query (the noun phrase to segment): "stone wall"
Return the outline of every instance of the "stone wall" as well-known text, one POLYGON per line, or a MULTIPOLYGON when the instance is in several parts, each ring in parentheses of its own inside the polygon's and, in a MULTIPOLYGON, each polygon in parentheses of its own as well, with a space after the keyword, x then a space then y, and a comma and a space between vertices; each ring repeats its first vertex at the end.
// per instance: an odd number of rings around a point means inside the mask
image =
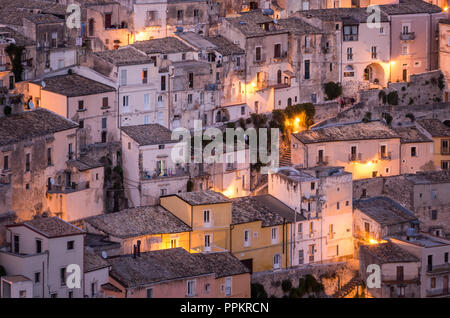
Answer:
POLYGON ((356 261, 349 262, 345 262, 325 264, 315 264, 307 265, 290 269, 283 269, 275 271, 260 272, 252 274, 251 283, 258 283, 263 285, 268 297, 275 297, 280 298, 284 296, 281 285, 283 280, 290 280, 294 288, 297 288, 299 283, 299 279, 304 276, 309 274, 312 275, 324 285, 324 292, 326 296, 331 296, 339 290, 339 286, 342 287, 352 279, 357 273, 358 266, 356 261))

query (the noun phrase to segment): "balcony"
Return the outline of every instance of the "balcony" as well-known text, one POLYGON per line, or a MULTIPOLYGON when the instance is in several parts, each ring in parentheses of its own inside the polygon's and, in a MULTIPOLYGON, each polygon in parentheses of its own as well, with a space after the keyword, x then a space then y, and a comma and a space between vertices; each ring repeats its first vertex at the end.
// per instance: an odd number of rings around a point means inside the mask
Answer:
POLYGON ((317 157, 316 164, 319 166, 323 165, 327 165, 329 161, 328 158, 328 156, 320 157, 321 156, 317 157))
POLYGON ((444 263, 446 264, 434 265, 429 265, 428 263, 427 270, 427 274, 429 275, 433 275, 450 273, 450 263, 444 263))
POLYGON ((379 154, 379 160, 391 160, 391 152, 382 152, 380 153, 379 154))
POLYGON ((148 19, 145 24, 146 27, 159 26, 163 25, 162 24, 162 20, 160 19, 148 19))
POLYGON ((174 169, 166 169, 162 171, 156 171, 156 169, 153 173, 148 171, 143 171, 141 174, 141 180, 153 180, 158 179, 158 180, 166 178, 177 177, 186 177, 189 175, 187 170, 183 168, 176 168, 174 169))
POLYGON ((441 288, 443 289, 438 289, 426 290, 426 297, 450 297, 450 293, 448 288, 441 288))
POLYGON ((71 193, 79 191, 82 191, 90 188, 90 184, 88 180, 83 182, 77 183, 72 181, 71 185, 52 185, 52 186, 48 188, 47 193, 50 194, 64 194, 71 193))
POLYGON ((403 41, 410 41, 415 39, 416 37, 415 32, 409 32, 407 33, 401 33, 400 36, 400 40, 403 41))
POLYGON ((362 159, 362 154, 360 153, 352 153, 354 154, 349 154, 349 162, 361 161, 362 159))
POLYGON ((287 51, 283 51, 285 52, 282 52, 278 55, 273 57, 272 61, 275 63, 281 62, 288 56, 287 51))

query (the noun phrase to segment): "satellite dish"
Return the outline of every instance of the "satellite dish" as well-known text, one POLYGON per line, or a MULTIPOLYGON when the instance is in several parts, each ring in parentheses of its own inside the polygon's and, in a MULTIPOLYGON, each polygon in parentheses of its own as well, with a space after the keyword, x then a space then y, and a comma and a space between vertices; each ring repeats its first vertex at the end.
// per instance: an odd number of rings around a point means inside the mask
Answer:
POLYGON ((28 105, 30 109, 34 109, 35 107, 33 102, 31 101, 29 101, 28 105))
POLYGON ((55 184, 55 180, 52 178, 50 178, 50 182, 53 186, 55 184))
POLYGON ((107 254, 106 251, 102 251, 101 254, 101 255, 105 260, 107 258, 107 254))
POLYGON ((41 85, 43 89, 44 88, 46 87, 46 83, 43 81, 41 81, 41 85))

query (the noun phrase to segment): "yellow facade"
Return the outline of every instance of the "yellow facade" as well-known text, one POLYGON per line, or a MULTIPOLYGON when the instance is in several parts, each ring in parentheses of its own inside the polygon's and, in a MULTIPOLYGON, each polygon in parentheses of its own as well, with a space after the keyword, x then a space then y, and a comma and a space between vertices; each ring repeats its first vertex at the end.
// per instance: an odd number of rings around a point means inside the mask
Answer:
POLYGON ((161 197, 159 204, 169 211, 191 227, 193 231, 190 233, 189 246, 189 252, 198 252, 209 251, 213 252, 218 251, 230 250, 230 228, 232 213, 232 202, 200 205, 191 205, 175 195, 172 196, 161 197), (209 211, 209 223, 204 223, 204 215, 205 211, 209 211), (206 243, 206 236, 209 236, 209 248, 206 243))
POLYGON ((447 162, 446 166, 448 170, 449 168, 450 170, 450 137, 433 137, 433 158, 434 164, 437 169, 441 169, 444 167, 443 162, 447 162), (443 148, 443 141, 447 143, 447 148, 443 148))
POLYGON ((279 268, 285 268, 290 262, 288 244, 288 239, 290 236, 290 224, 281 225, 270 227, 262 227, 262 221, 260 221, 232 225, 231 238, 232 236, 232 247, 231 251, 239 260, 248 262, 251 258, 252 272, 266 271, 276 269, 274 262, 275 255, 279 255, 279 268), (272 229, 276 229, 277 233, 277 240, 272 242, 272 229), (245 231, 249 231, 249 235, 250 239, 248 244, 245 244, 245 231))

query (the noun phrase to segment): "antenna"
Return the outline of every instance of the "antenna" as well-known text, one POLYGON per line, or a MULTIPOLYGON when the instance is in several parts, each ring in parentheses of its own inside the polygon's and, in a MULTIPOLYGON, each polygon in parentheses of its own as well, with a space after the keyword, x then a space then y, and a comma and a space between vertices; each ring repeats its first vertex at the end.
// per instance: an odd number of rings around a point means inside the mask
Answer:
POLYGON ((50 178, 50 182, 53 186, 55 184, 55 180, 52 178, 50 178))
POLYGON ((31 100, 30 102, 29 100, 28 105, 30 109, 34 109, 35 107, 33 102, 31 100))
POLYGON ((41 81, 41 85, 43 89, 44 88, 46 87, 46 83, 43 81, 41 81))
POLYGON ((107 258, 107 254, 106 251, 102 251, 101 254, 102 258, 106 259, 107 258))

